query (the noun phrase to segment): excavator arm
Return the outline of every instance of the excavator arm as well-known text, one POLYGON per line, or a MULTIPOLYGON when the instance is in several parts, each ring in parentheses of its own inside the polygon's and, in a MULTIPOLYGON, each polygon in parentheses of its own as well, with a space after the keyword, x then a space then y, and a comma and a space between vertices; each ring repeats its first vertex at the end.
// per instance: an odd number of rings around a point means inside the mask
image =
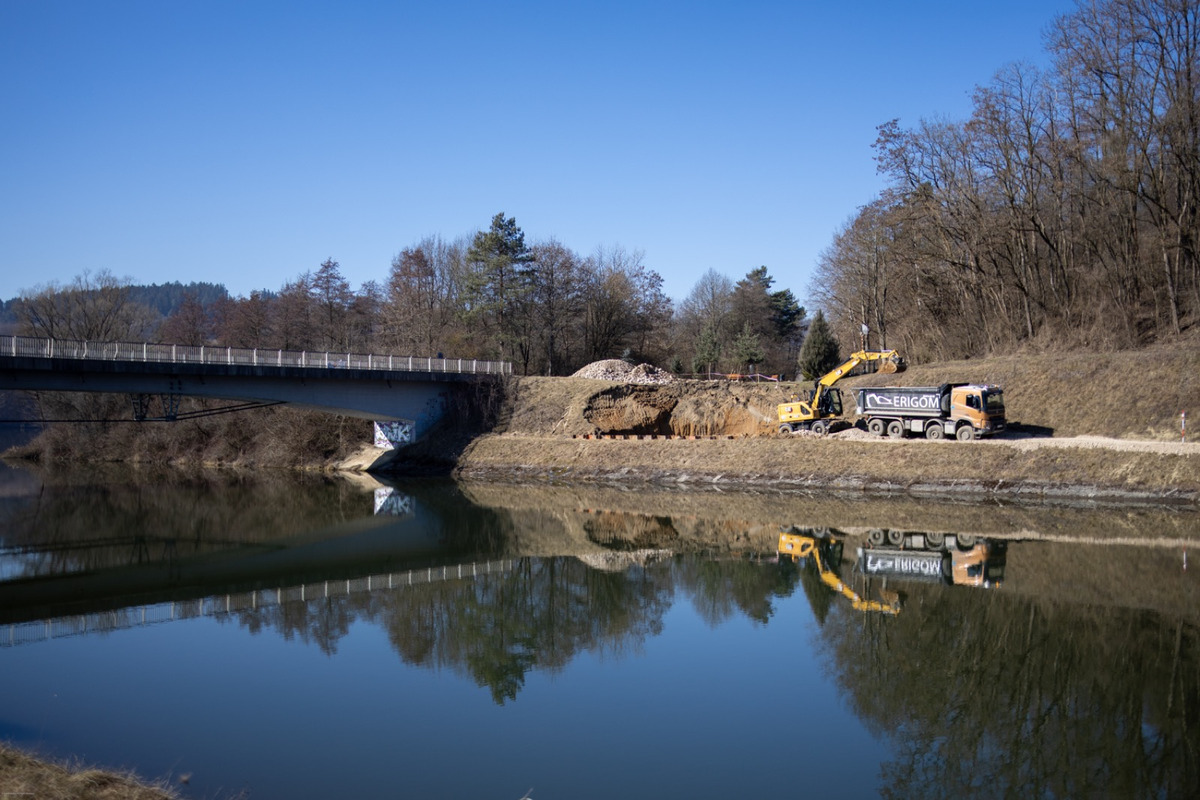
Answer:
POLYGON ((831 387, 859 365, 868 361, 880 361, 879 373, 890 374, 904 371, 906 364, 896 350, 864 351, 854 352, 846 361, 817 380, 810 398, 804 400, 798 399, 778 406, 778 412, 781 432, 791 432, 801 427, 810 428, 816 432, 825 433, 829 429, 827 420, 841 416, 840 396, 831 387))
POLYGON ((794 532, 796 528, 789 528, 781 532, 778 547, 778 554, 796 559, 812 558, 823 583, 849 600, 855 610, 897 615, 900 610, 899 598, 893 598, 886 601, 865 600, 844 583, 826 563, 819 540, 813 536, 794 532))
POLYGON ((891 374, 904 371, 906 365, 902 357, 894 349, 884 351, 859 351, 852 354, 845 362, 821 377, 817 382, 818 387, 830 387, 859 365, 868 361, 880 361, 879 374, 891 374))

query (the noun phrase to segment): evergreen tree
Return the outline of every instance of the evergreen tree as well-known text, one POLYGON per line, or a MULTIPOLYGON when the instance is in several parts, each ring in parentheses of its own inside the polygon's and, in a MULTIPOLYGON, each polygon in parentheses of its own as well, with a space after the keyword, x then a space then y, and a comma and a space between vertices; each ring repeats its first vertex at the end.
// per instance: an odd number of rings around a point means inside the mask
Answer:
POLYGON ((721 354, 721 347, 714 323, 709 323, 703 327, 697 340, 695 354, 693 361, 693 371, 697 373, 712 371, 721 354))
POLYGON ((763 363, 766 357, 759 334, 752 329, 748 321, 743 324, 742 330, 733 342, 734 353, 739 365, 744 364, 751 367, 763 363))
POLYGON ((841 362, 840 347, 826 321, 822 310, 817 310, 800 350, 798 361, 799 372, 806 380, 816 380, 836 366, 841 362))
POLYGON ((344 349, 348 344, 349 339, 346 328, 346 321, 354 296, 349 283, 341 274, 339 263, 330 257, 322 263, 317 271, 312 277, 309 288, 317 313, 316 318, 318 340, 325 350, 344 349))
POLYGON ((528 266, 535 256, 526 245, 523 232, 512 217, 505 218, 502 211, 494 216, 489 231, 478 231, 466 256, 471 268, 464 291, 470 317, 491 328, 496 340, 495 347, 501 359, 511 358, 516 351, 517 326, 515 317, 519 301, 528 288, 528 266))

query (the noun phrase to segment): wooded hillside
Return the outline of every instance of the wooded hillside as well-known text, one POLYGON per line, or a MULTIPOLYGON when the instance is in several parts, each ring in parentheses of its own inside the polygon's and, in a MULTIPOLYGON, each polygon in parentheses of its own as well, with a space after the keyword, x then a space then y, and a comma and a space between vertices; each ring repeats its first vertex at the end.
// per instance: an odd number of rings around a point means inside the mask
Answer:
POLYGON ((1100 0, 1059 18, 1048 32, 1049 69, 1012 63, 974 93, 972 115, 965 121, 923 121, 907 127, 896 120, 880 125, 876 153, 879 170, 890 179, 887 192, 858 211, 822 256, 813 292, 843 341, 855 341, 864 322, 885 346, 902 350, 913 360, 932 361, 1006 352, 1023 345, 1114 349, 1138 346, 1195 326, 1200 308, 1200 6, 1193 0, 1100 0))

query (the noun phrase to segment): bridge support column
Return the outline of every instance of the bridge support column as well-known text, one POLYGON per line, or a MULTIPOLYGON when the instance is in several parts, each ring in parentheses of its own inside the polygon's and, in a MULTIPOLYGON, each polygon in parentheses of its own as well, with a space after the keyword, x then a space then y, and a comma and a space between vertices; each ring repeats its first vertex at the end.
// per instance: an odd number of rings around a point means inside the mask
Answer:
POLYGON ((153 397, 158 396, 163 414, 160 420, 171 421, 176 421, 178 417, 180 401, 180 395, 172 393, 154 395, 139 393, 130 395, 133 408, 134 419, 139 422, 143 422, 148 419, 151 402, 153 397))

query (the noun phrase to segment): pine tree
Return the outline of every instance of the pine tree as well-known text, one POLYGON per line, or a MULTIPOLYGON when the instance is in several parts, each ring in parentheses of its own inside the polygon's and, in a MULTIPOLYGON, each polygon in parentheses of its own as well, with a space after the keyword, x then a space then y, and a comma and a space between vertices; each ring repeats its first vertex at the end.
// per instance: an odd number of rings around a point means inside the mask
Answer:
POLYGON ((839 364, 841 360, 840 347, 825 319, 822 311, 817 310, 800 350, 798 361, 799 372, 806 380, 816 380, 839 364))
POLYGON ((693 361, 693 371, 696 373, 712 371, 721 354, 721 346, 715 328, 713 324, 706 324, 702 329, 699 336, 693 361))
POLYGON ((743 325, 742 330, 733 342, 734 354, 740 364, 744 364, 751 367, 763 363, 766 357, 759 334, 755 333, 747 320, 743 325))
POLYGON ((493 328, 499 358, 508 358, 515 354, 518 335, 515 317, 516 306, 528 287, 527 275, 528 267, 534 256, 525 243, 524 234, 513 217, 506 218, 502 212, 494 216, 489 230, 477 232, 466 258, 472 268, 464 288, 470 316, 477 322, 493 328))

